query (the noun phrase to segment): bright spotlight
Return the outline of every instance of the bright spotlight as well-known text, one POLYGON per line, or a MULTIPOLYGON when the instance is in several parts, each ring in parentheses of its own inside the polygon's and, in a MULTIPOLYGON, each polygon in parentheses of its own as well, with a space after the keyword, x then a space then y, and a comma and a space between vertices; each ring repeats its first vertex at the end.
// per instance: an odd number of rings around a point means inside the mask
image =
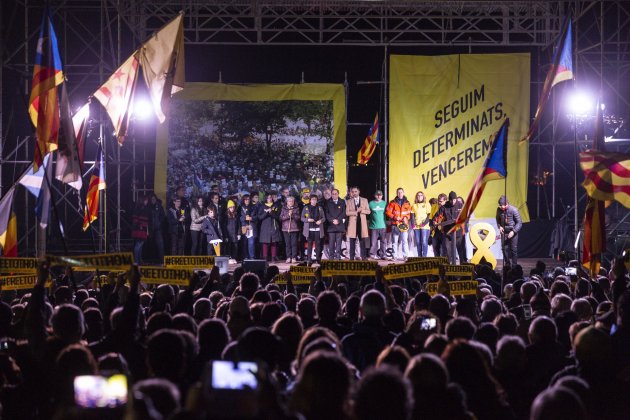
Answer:
POLYGON ((137 98, 134 102, 132 114, 136 119, 141 120, 147 120, 153 113, 152 103, 145 99, 137 98))
POLYGON ((589 115, 593 110, 593 99, 583 92, 576 92, 570 96, 569 101, 569 109, 571 114, 576 115, 589 115))

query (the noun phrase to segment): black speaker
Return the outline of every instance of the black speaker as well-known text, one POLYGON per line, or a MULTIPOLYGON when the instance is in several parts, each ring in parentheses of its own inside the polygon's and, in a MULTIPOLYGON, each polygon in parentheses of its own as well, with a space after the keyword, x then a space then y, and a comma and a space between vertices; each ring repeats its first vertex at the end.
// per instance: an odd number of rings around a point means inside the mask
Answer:
POLYGON ((242 267, 245 273, 252 272, 258 275, 261 280, 263 280, 265 275, 266 270, 268 265, 266 260, 258 259, 243 259, 242 267))

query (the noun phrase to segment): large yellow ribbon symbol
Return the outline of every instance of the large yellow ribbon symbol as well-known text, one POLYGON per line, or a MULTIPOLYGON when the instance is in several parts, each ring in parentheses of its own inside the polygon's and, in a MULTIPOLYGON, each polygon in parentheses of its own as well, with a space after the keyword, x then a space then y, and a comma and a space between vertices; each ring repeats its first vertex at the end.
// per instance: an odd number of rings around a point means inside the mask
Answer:
POLYGON ((497 261, 490 248, 496 242, 496 232, 493 226, 488 223, 482 222, 483 223, 478 223, 472 226, 469 236, 471 242, 476 249, 470 262, 474 264, 479 264, 484 257, 486 261, 491 264, 493 269, 497 266, 497 261), (481 232, 486 236, 482 239, 480 233, 481 232))

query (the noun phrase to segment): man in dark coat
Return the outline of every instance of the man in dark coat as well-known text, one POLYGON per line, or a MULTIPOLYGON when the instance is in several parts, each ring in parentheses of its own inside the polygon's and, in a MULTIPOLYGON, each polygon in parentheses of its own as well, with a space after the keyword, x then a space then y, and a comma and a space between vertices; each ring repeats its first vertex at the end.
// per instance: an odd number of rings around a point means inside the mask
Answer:
POLYGON ((345 232, 346 208, 346 202, 340 198, 338 189, 332 189, 331 198, 324 203, 324 210, 326 215, 329 250, 329 258, 333 260, 340 260, 340 254, 342 243, 342 239, 345 232))
POLYGON ((517 208, 509 204, 506 196, 501 196, 498 202, 499 206, 496 213, 496 221, 502 240, 502 246, 504 262, 509 262, 512 267, 517 264, 517 255, 518 233, 522 227, 522 223, 520 214, 517 208))

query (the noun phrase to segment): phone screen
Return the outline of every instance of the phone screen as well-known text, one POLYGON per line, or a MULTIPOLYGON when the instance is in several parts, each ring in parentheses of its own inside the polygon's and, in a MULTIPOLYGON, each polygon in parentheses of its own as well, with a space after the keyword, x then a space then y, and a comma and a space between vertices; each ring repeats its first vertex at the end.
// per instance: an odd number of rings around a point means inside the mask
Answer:
POLYGON ((435 328, 437 324, 435 318, 431 317, 426 317, 421 320, 420 327, 421 330, 431 330, 435 328))
POLYGON ((74 388, 75 402, 79 407, 90 408, 108 408, 119 407, 126 404, 128 395, 127 380, 125 375, 118 374, 109 377, 90 375, 84 375, 75 377, 74 382, 74 388))
POLYGON ((576 276, 577 274, 577 268, 575 267, 567 267, 565 270, 565 274, 571 276, 576 276))
POLYGON ((522 304, 523 310, 523 315, 526 320, 531 319, 532 315, 532 310, 531 305, 527 304, 523 305, 522 304))
POLYGON ((257 364, 253 362, 242 362, 234 363, 230 361, 212 361, 212 374, 211 383, 213 389, 227 389, 236 390, 249 389, 256 390, 258 383, 256 374, 258 370, 257 364))

